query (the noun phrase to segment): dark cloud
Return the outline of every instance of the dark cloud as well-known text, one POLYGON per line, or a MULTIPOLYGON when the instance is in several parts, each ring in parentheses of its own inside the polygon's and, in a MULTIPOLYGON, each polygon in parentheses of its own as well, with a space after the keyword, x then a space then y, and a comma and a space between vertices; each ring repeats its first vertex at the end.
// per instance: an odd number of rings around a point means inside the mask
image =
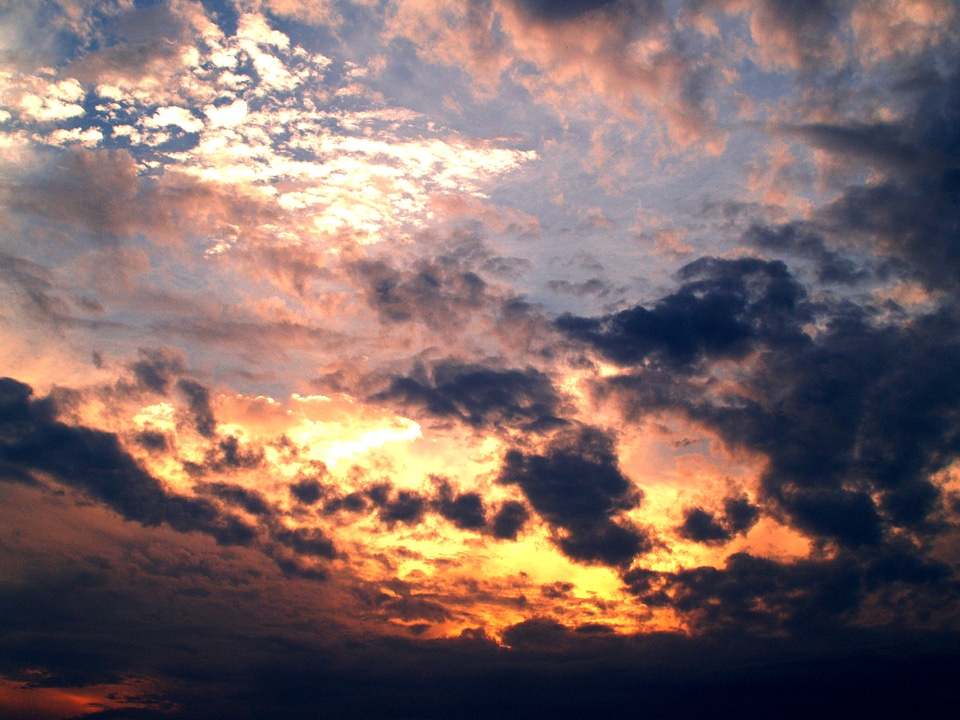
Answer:
POLYGON ((262 449, 256 447, 244 449, 236 436, 228 436, 220 439, 218 445, 219 454, 216 458, 217 467, 231 469, 250 469, 258 466, 263 462, 264 454, 262 449))
POLYGON ((333 543, 317 528, 298 528, 292 529, 282 528, 275 531, 274 536, 277 541, 293 550, 298 554, 318 558, 333 559, 336 555, 336 551, 333 543))
POLYGON ((778 253, 791 253, 814 260, 817 279, 823 283, 832 283, 844 285, 855 285, 878 275, 882 276, 893 270, 894 260, 889 260, 874 269, 838 251, 828 249, 823 235, 813 230, 804 227, 802 223, 791 223, 776 227, 770 227, 757 224, 752 225, 744 234, 744 242, 767 251, 774 251, 778 253))
POLYGON ((427 500, 417 493, 409 490, 400 490, 394 493, 391 484, 384 482, 369 486, 365 491, 366 496, 379 508, 378 514, 381 521, 390 526, 399 522, 408 525, 418 524, 422 520, 428 505, 427 500))
MULTIPOLYGON (((102 711, 101 716, 186 719, 287 717, 376 718, 569 719, 589 717, 648 718, 727 717, 734 707, 738 717, 883 717, 892 713, 934 715, 956 698, 954 678, 960 669, 957 634, 949 629, 911 632, 883 627, 839 628, 849 584, 843 562, 821 572, 735 558, 728 569, 747 582, 748 592, 736 596, 733 577, 691 576, 682 582, 655 574, 654 583, 694 607, 717 608, 720 621, 737 616, 732 604, 753 608, 750 623, 768 632, 745 633, 739 623, 730 631, 624 635, 589 624, 574 628, 548 617, 534 617, 505 629, 500 646, 480 627, 467 629, 460 637, 430 640, 349 633, 325 620, 313 587, 306 603, 302 588, 269 572, 220 555, 163 528, 151 528, 130 549, 100 547, 97 558, 74 552, 32 568, 27 576, 0 585, 0 674, 40 688, 76 688, 141 676, 158 682, 142 700, 151 710, 102 711), (798 610, 776 624, 779 609, 798 610), (817 590, 805 589, 804 572, 817 590), (695 578, 708 578, 694 590, 695 578)), ((418 627, 456 617, 440 599, 388 580, 368 614, 418 627)), ((879 556, 860 582, 867 593, 882 583, 897 582, 898 598, 911 588, 944 588, 943 569, 903 553, 879 556)), ((9 532, 0 548, 5 559, 22 550, 9 532)), ((560 593, 568 591, 563 582, 550 586, 560 593)), ((91 540, 83 527, 76 537, 91 540)))
POLYGON ((236 516, 220 513, 214 504, 202 498, 191 498, 169 493, 123 449, 116 435, 84 427, 73 427, 58 421, 56 404, 49 398, 32 400, 32 388, 7 377, 0 384, 0 420, 3 430, 0 440, 0 461, 28 473, 36 471, 49 474, 66 485, 80 489, 107 505, 124 517, 148 526, 164 523, 181 532, 198 531, 211 535, 224 544, 248 544, 253 538, 253 531, 236 516))
POLYGON ((960 72, 954 64, 939 72, 927 72, 923 83, 906 82, 900 85, 897 99, 909 103, 910 111, 896 121, 868 124, 816 124, 790 127, 786 131, 827 152, 862 161, 876 169, 877 175, 870 183, 849 185, 822 213, 818 220, 838 245, 848 244, 853 239, 908 264, 929 287, 953 291, 960 287, 960 252, 955 241, 960 211, 960 72))
POLYGON ((386 601, 381 607, 387 614, 405 621, 423 620, 432 623, 443 622, 453 617, 450 611, 440 603, 427 598, 408 594, 392 600, 386 601))
MULTIPOLYGON (((109 507, 125 518, 149 527, 164 524, 181 533, 198 532, 212 536, 219 544, 257 547, 271 557, 285 573, 321 580, 327 576, 324 569, 302 564, 298 556, 316 559, 331 559, 337 555, 333 543, 317 528, 288 528, 281 523, 274 509, 259 492, 224 482, 198 484, 199 497, 188 497, 170 492, 135 461, 122 447, 116 435, 80 426, 69 426, 57 420, 58 406, 52 395, 35 401, 30 387, 9 378, 0 379, 0 470, 4 470, 4 478, 29 482, 35 472, 45 473, 64 485, 78 489, 109 507), (225 511, 210 500, 211 496, 258 517, 268 536, 233 513, 225 511), (287 549, 287 555, 277 552, 275 542, 287 549)), ((387 503, 382 512, 392 521, 410 521, 409 499, 401 492, 397 499, 387 503)))
POLYGON ((746 532, 757 522, 760 516, 760 510, 745 497, 729 497, 724 500, 724 515, 719 518, 713 513, 699 507, 688 508, 683 511, 684 521, 678 529, 679 535, 691 541, 706 544, 723 543, 732 539, 736 534, 746 532))
POLYGON ((324 502, 323 508, 323 512, 327 514, 332 514, 343 510, 354 513, 363 512, 368 506, 367 500, 362 492, 354 492, 343 496, 330 499, 324 502))
POLYGON ((483 501, 480 495, 474 492, 454 494, 449 482, 444 479, 440 479, 437 498, 434 505, 438 513, 459 528, 475 530, 482 529, 486 524, 486 517, 483 501))
POLYGON ((151 451, 162 451, 169 449, 169 442, 167 437, 163 432, 148 431, 144 431, 136 434, 135 438, 136 442, 143 447, 151 451))
POLYGON ((650 606, 669 606, 688 616, 699 626, 712 632, 727 628, 763 635, 772 632, 784 632, 795 635, 826 632, 891 611, 898 605, 900 620, 916 622, 939 604, 942 609, 952 606, 960 589, 948 564, 924 557, 910 544, 891 544, 884 547, 856 554, 844 552, 832 559, 813 558, 784 563, 739 552, 728 557, 724 568, 702 567, 662 574, 636 568, 623 574, 623 578, 629 590, 650 606))
POLYGON ((368 302, 384 322, 404 322, 415 320, 426 322, 434 327, 444 327, 455 321, 459 314, 475 312, 487 304, 486 284, 475 272, 461 267, 460 263, 448 258, 440 258, 433 261, 420 261, 409 269, 398 269, 381 260, 366 260, 356 263, 350 270, 360 282, 368 302))
POLYGON ((222 482, 204 484, 202 488, 214 496, 228 503, 242 508, 253 515, 269 515, 272 509, 260 493, 240 486, 222 482))
POLYGON ((506 540, 515 540, 529 518, 529 512, 524 504, 516 501, 505 501, 495 515, 492 524, 492 531, 495 538, 506 540))
POLYGON ((533 368, 522 370, 499 370, 476 364, 464 364, 453 362, 442 362, 434 365, 429 373, 424 368, 418 368, 411 376, 393 378, 389 388, 373 397, 377 401, 398 401, 407 406, 421 407, 425 412, 436 417, 458 419, 475 427, 495 425, 521 425, 529 429, 546 428, 564 423, 556 415, 560 401, 549 378, 533 368))
POLYGON ((183 374, 185 370, 185 362, 182 352, 168 348, 146 349, 140 348, 137 353, 141 358, 130 366, 138 385, 142 389, 161 394, 165 394, 172 379, 183 374))
POLYGON ((713 514, 700 507, 684 509, 684 521, 678 530, 680 536, 695 542, 704 543, 724 542, 730 540, 732 536, 727 528, 717 521, 713 514))
MULTIPOLYGON (((681 271, 681 278, 693 272, 702 278, 656 305, 652 312, 639 309, 600 319, 561 318, 557 326, 622 364, 644 365, 604 383, 624 396, 632 412, 643 413, 663 408, 677 409, 717 432, 730 444, 762 453, 770 460, 762 478, 762 495, 784 510, 799 530, 853 547, 878 544, 889 524, 922 532, 932 529, 927 520, 939 505, 939 491, 929 479, 960 453, 960 424, 954 411, 960 401, 960 320, 945 308, 898 325, 874 322, 870 311, 847 303, 811 307, 801 300, 804 293, 780 262, 703 260, 681 271), (647 358, 683 359, 740 356, 747 346, 758 354, 741 370, 738 384, 749 392, 714 389, 707 365, 675 371, 674 364, 645 364, 647 358), (815 317, 821 329, 813 336, 801 329, 815 317), (676 316, 679 328, 664 321, 676 316), (667 313, 680 306, 684 312, 667 313)), ((686 530, 692 538, 721 537, 705 516, 695 514, 686 530)))
POLYGON ((214 436, 216 427, 216 422, 210 403, 209 389, 196 381, 188 378, 182 378, 177 381, 177 388, 187 398, 190 410, 193 416, 195 426, 198 432, 205 437, 210 438, 214 436))
POLYGON ((298 502, 309 505, 317 503, 325 494, 325 489, 316 479, 310 478, 305 478, 290 485, 290 493, 296 498, 298 502))
POLYGON ((191 475, 200 476, 212 473, 228 473, 240 470, 249 470, 259 467, 264 462, 264 451, 261 447, 254 445, 244 447, 236 436, 217 437, 215 444, 207 450, 202 463, 190 461, 184 461, 183 466, 191 475))
POLYGON ((726 525, 735 533, 747 532, 759 520, 760 514, 759 508, 751 503, 749 499, 743 496, 734 496, 724 499, 724 512, 726 525))
POLYGON ((612 438, 595 428, 585 427, 563 434, 551 443, 544 455, 528 453, 515 449, 505 455, 498 482, 519 485, 535 510, 560 532, 556 542, 560 549, 571 558, 579 561, 618 565, 628 563, 637 555, 650 549, 651 542, 644 532, 623 520, 613 521, 617 515, 638 505, 642 495, 620 471, 612 438))
POLYGON ((557 599, 567 597, 574 588, 574 584, 568 582, 559 581, 549 584, 541 585, 541 595, 546 598, 557 599))
POLYGON ((652 310, 639 306, 600 318, 586 318, 565 314, 556 320, 556 327, 568 336, 589 344, 608 359, 622 365, 638 364, 648 358, 676 366, 691 365, 704 358, 738 358, 749 352, 758 341, 785 346, 799 339, 801 324, 810 317, 805 304, 805 293, 782 262, 769 262, 752 258, 733 260, 703 258, 683 267, 677 275, 684 283, 677 292, 657 302, 652 310))

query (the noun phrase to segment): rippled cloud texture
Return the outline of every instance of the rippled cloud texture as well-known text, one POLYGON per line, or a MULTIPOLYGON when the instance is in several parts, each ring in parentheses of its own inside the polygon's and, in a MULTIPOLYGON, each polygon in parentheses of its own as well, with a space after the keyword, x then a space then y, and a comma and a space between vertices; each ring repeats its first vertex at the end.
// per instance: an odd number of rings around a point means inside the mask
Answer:
POLYGON ((937 702, 956 700, 960 609, 960 9, 950 0, 430 0, 21 1, 0 8, 0 716, 18 718, 609 718, 928 715, 937 702))

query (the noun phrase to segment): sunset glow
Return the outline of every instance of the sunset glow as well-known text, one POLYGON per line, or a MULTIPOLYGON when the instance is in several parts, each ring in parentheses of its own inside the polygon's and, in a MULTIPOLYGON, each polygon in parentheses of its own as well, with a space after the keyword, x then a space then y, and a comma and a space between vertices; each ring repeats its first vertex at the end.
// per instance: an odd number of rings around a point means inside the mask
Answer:
POLYGON ((23 0, 0 7, 0 717, 22 718, 614 718, 775 717, 911 717, 957 698, 949 679, 960 664, 960 10, 946 0, 23 0))

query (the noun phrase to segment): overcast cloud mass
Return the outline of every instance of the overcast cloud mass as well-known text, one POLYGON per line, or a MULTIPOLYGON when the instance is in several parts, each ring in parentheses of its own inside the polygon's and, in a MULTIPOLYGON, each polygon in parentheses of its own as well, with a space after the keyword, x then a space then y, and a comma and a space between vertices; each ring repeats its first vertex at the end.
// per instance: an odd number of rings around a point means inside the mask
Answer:
POLYGON ((0 715, 12 718, 448 718, 923 717, 957 696, 960 649, 960 8, 947 0, 20 0, 0 5, 0 715))

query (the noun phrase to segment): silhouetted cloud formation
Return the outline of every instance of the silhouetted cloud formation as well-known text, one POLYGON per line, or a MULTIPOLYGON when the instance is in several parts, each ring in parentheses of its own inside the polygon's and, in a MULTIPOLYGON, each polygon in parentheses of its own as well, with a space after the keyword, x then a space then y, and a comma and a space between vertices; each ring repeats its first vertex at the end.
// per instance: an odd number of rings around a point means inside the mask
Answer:
POLYGON ((927 717, 957 705, 960 632, 960 8, 950 0, 299 0, 156 2, 21 0, 5 9, 0 76, 0 716, 36 720, 80 718, 450 718, 927 717))
POLYGON ((181 532, 198 531, 211 535, 224 544, 248 544, 253 538, 254 530, 234 515, 220 513, 213 504, 202 498, 192 498, 168 493, 157 480, 144 471, 121 446, 116 436, 107 432, 67 425, 57 420, 58 411, 55 399, 51 397, 33 400, 30 386, 4 377, 0 382, 3 434, 0 458, 4 463, 27 473, 35 471, 52 474, 58 481, 88 493, 125 517, 148 526, 164 523, 181 532))
POLYGON ((435 504, 439 513, 445 518, 461 529, 480 529, 486 525, 486 517, 483 501, 480 495, 474 492, 463 493, 455 495, 448 481, 444 479, 439 482, 438 495, 435 504))
POLYGON ((429 416, 457 418, 474 427, 504 425, 525 426, 531 429, 545 429, 565 422, 556 416, 560 400, 548 377, 533 368, 522 370, 498 370, 478 364, 469 365, 451 362, 442 362, 434 365, 429 373, 424 369, 418 369, 412 376, 394 378, 388 389, 374 396, 375 400, 394 400, 408 406, 421 407, 429 416))
POLYGON ((625 520, 615 521, 617 515, 638 505, 643 494, 620 472, 612 438, 595 428, 583 427, 560 435, 549 446, 545 454, 526 453, 515 448, 506 453, 498 481, 502 484, 519 485, 534 509, 561 533, 556 540, 558 547, 571 558, 585 562, 597 562, 615 566, 630 562, 636 555, 650 549, 651 543, 645 532, 625 520))
POLYGON ((753 349, 756 342, 784 345, 799 340, 799 326, 811 317, 805 302, 805 293, 782 262, 769 262, 757 259, 726 260, 703 258, 685 266, 678 273, 678 279, 685 281, 678 291, 662 299, 650 310, 639 306, 600 318, 584 318, 566 314, 557 319, 556 326, 565 334, 590 344, 610 360, 622 365, 638 364, 648 357, 675 366, 691 365, 704 358, 741 357, 753 349))
MULTIPOLYGON (((952 311, 945 309, 898 325, 874 322, 865 310, 846 306, 813 308, 782 264, 708 259, 683 268, 678 277, 703 276, 649 309, 639 307, 605 319, 561 317, 557 327, 623 365, 642 364, 648 356, 686 364, 680 376, 668 365, 654 364, 612 378, 603 385, 623 394, 635 414, 670 407, 715 430, 730 445, 764 453, 770 461, 760 484, 765 497, 783 509, 801 531, 854 547, 881 543, 887 528, 904 527, 922 532, 939 505, 940 492, 929 478, 958 456, 960 432, 954 410, 960 398, 960 324, 952 311), (709 378, 709 370, 691 364, 701 357, 743 356, 749 350, 757 354, 738 381, 751 387, 751 393, 714 391, 698 379, 698 372, 709 378), (816 318, 822 330, 808 335, 803 326, 816 318)), ((695 512, 687 528, 692 538, 723 535, 707 516, 695 512)))

